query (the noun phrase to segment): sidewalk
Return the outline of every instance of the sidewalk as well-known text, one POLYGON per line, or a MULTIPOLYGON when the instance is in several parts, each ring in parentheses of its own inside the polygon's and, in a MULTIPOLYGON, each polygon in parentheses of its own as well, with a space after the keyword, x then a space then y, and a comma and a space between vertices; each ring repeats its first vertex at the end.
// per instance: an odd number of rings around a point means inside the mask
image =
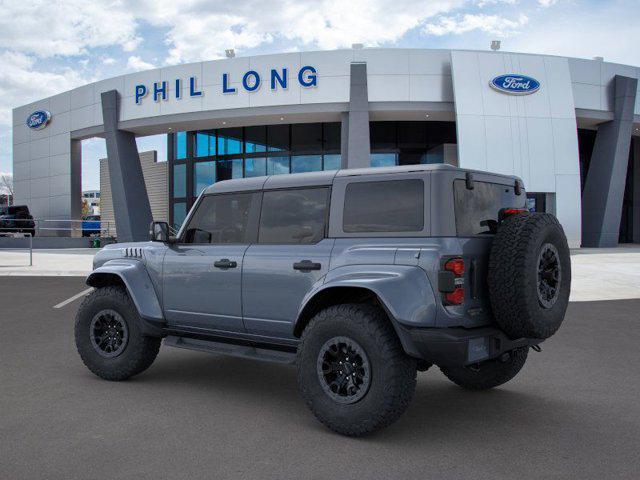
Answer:
POLYGON ((0 276, 86 276, 92 269, 93 258, 98 249, 81 249, 33 250, 33 266, 29 266, 29 251, 20 249, 0 249, 0 276))
MULTIPOLYGON (((640 298, 640 246, 623 246, 610 249, 577 249, 572 251, 572 286, 571 301, 615 300, 640 298)), ((92 249, 66 249, 62 250, 33 250, 33 266, 29 266, 29 250, 0 250, 0 276, 85 276, 91 271, 93 257, 98 250, 92 249)))

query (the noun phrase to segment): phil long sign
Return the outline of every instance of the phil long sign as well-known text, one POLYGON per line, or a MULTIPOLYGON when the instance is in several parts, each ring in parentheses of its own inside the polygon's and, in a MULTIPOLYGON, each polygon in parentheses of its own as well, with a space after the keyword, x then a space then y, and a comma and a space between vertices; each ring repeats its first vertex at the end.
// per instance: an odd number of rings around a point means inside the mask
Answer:
POLYGON ((541 85, 539 81, 529 76, 517 74, 506 74, 495 77, 491 80, 490 85, 493 89, 502 93, 513 95, 527 95, 532 94, 539 90, 541 85))
MULTIPOLYGON (((290 83, 296 82, 303 88, 317 87, 317 71, 315 67, 308 65, 290 73, 287 68, 272 68, 262 74, 254 70, 247 71, 239 78, 232 78, 230 73, 222 73, 219 84, 215 88, 221 93, 227 95, 236 93, 240 90, 244 90, 250 93, 265 87, 271 91, 286 90, 290 83)), ((156 102, 167 101, 172 98, 179 100, 182 96, 199 97, 203 95, 203 91, 199 85, 197 77, 193 76, 184 79, 179 78, 146 84, 136 84, 134 95, 136 104, 140 105, 148 97, 156 102), (185 88, 183 94, 183 83, 185 88)))

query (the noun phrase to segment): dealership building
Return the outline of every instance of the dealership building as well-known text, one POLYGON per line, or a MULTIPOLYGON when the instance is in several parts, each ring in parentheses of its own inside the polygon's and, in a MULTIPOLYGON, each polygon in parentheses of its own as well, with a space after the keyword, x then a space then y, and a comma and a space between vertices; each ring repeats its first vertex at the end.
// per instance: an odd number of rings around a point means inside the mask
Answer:
POLYGON ((134 73, 96 82, 13 110, 13 167, 16 204, 27 204, 35 217, 53 220, 81 218, 81 140, 93 137, 105 137, 108 159, 101 171, 107 179, 119 240, 145 239, 153 209, 166 212, 172 225, 179 225, 202 189, 212 182, 233 178, 362 167, 438 163, 519 176, 525 182, 530 210, 553 212, 562 223, 571 246, 612 246, 620 242, 640 242, 640 95, 637 88, 640 68, 595 60, 502 52, 416 49, 358 49, 289 53, 199 62, 134 73), (159 188, 147 184, 135 137, 168 133, 168 163, 159 188), (148 189, 157 192, 150 203, 148 189))

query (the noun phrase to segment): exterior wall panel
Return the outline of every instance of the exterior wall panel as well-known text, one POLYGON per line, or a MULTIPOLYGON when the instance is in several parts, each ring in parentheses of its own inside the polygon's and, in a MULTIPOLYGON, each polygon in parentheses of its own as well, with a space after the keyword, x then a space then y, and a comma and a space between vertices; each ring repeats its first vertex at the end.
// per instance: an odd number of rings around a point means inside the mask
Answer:
MULTIPOLYGON (((169 221, 168 162, 157 162, 157 151, 148 151, 140 153, 140 160, 144 179, 151 208, 152 216, 155 221, 169 221)), ((108 167, 108 159, 100 159, 100 189, 101 195, 100 204, 101 218, 103 234, 116 236, 115 218, 108 167)))

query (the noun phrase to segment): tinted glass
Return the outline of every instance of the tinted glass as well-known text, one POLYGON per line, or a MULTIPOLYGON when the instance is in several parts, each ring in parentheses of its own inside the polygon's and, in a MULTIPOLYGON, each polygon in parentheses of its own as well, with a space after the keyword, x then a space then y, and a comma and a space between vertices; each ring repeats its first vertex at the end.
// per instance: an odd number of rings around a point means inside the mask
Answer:
POLYGON ((372 150, 385 149, 392 149, 397 147, 396 122, 370 122, 370 136, 371 148, 372 150))
POLYGON ((175 159, 185 159, 187 156, 187 132, 177 132, 175 135, 175 159))
POLYGON ((243 177, 243 159, 234 159, 232 160, 219 160, 217 163, 217 180, 219 181, 243 177))
POLYGON ((322 155, 302 155, 300 156, 291 156, 291 173, 299 173, 317 171, 322 170, 322 155))
POLYGON ((245 161, 245 177, 253 177, 262 176, 266 175, 266 158, 262 157, 256 158, 247 158, 245 161))
POLYGON ((173 166, 173 196, 177 198, 186 197, 186 164, 178 164, 173 166))
POLYGON ((371 163, 371 167, 382 167, 393 166, 397 165, 397 154, 393 153, 374 153, 370 155, 371 163))
POLYGON ((289 125, 271 125, 267 127, 268 151, 282 151, 289 150, 289 125))
POLYGON ((325 123, 323 127, 324 135, 324 151, 335 151, 339 152, 341 148, 341 123, 325 123))
POLYGON ((172 226, 175 231, 179 230, 183 222, 186 217, 186 202, 175 202, 173 205, 173 222, 172 226))
POLYGON ((259 243, 307 244, 318 243, 324 236, 329 198, 329 188, 315 188, 313 189, 299 189, 264 192, 263 199, 259 235, 259 243))
POLYGON ((247 239, 247 227, 253 194, 248 193, 230 194, 206 196, 202 199, 193 215, 185 232, 184 243, 212 243, 216 244, 235 243, 245 243, 247 239))
POLYGON ((323 162, 323 170, 337 170, 341 168, 341 154, 325 154, 323 162))
POLYGON ((245 149, 246 153, 266 152, 266 126, 252 126, 245 128, 245 149))
POLYGON ((318 123, 310 123, 308 124, 292 124, 291 140, 291 151, 308 152, 322 151, 322 124, 318 123))
POLYGON ((526 196, 523 192, 520 196, 515 196, 514 187, 510 186, 476 181, 472 190, 467 189, 465 180, 454 180, 455 213, 457 234, 461 236, 496 233, 499 210, 503 208, 525 208, 526 196))
POLYGON ((212 156, 215 155, 215 132, 211 131, 205 131, 203 132, 197 132, 196 137, 195 156, 200 157, 212 156))
POLYGON ((290 173, 290 161, 289 157, 268 157, 267 160, 267 175, 271 175, 286 174, 290 173))
POLYGON ((424 184, 422 180, 416 179, 400 180, 374 182, 360 182, 348 184, 346 189, 343 222, 343 230, 348 233, 365 232, 417 232, 422 230, 424 226, 424 184))
POLYGON ((216 182, 216 165, 215 161, 208 161, 206 162, 198 162, 194 164, 194 193, 196 197, 201 193, 203 189, 216 182))
POLYGON ((229 155, 242 153, 242 128, 228 128, 218 130, 218 155, 229 155))

